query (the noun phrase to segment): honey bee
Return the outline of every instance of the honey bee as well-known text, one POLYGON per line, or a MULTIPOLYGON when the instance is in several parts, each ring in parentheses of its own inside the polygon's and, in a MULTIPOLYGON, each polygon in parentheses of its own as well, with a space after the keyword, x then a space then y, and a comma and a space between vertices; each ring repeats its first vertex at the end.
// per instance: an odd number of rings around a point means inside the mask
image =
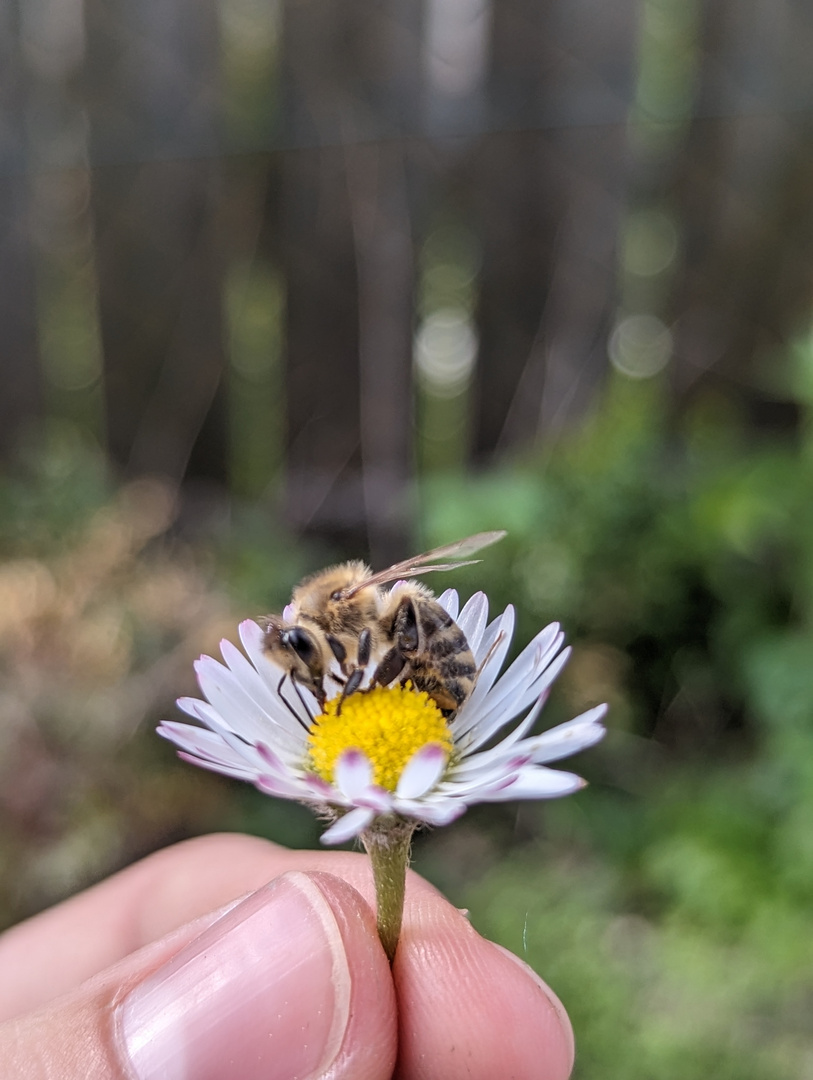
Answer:
POLYGON ((426 692, 447 715, 458 710, 472 692, 476 676, 476 664, 465 635, 424 584, 408 580, 424 573, 449 570, 478 561, 465 558, 503 538, 504 530, 478 534, 408 559, 375 573, 360 560, 334 566, 304 579, 293 591, 292 599, 282 615, 265 618, 264 649, 293 683, 310 689, 322 709, 325 703, 324 679, 329 675, 342 684, 341 701, 360 688, 371 659, 377 661, 369 686, 411 683, 417 690, 426 692), (389 591, 383 586, 398 581, 389 591))

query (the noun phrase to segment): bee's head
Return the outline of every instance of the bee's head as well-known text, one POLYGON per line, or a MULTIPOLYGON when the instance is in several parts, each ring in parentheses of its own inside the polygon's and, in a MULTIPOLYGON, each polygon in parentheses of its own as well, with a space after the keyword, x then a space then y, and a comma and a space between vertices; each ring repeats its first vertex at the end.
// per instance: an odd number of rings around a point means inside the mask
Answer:
POLYGON ((314 635, 301 626, 289 624, 275 616, 270 616, 265 621, 264 649, 272 660, 303 685, 314 688, 319 685, 324 674, 322 652, 314 635))

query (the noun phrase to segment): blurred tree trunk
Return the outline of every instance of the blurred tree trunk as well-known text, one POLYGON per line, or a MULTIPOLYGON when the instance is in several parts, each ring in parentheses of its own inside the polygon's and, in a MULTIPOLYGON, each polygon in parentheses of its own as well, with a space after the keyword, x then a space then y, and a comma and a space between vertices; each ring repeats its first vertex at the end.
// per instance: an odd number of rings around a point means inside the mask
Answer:
POLYGON ((483 268, 480 307, 480 359, 475 391, 474 455, 478 459, 549 436, 592 402, 606 367, 606 338, 614 300, 615 244, 625 176, 625 126, 634 64, 634 0, 609 5, 593 0, 565 4, 535 0, 499 0, 494 5, 488 93, 492 133, 486 136, 474 161, 478 211, 483 231, 483 268))
POLYGON ((43 419, 42 384, 36 330, 36 299, 28 190, 29 176, 25 134, 26 90, 26 67, 22 49, 18 0, 0 0, 0 361, 3 373, 3 387, 0 396, 0 457, 8 456, 30 424, 43 419))
POLYGON ((409 485, 412 474, 412 349, 415 263, 410 221, 406 155, 402 144, 349 148, 348 170, 359 295, 359 339, 361 450, 364 502, 371 558, 377 566, 387 565, 402 557, 410 545, 409 485))
POLYGON ((552 159, 549 134, 539 130, 539 122, 555 81, 552 4, 535 0, 499 0, 493 6, 490 63, 485 91, 492 114, 492 132, 486 135, 473 160, 476 207, 483 238, 483 263, 479 309, 480 352, 475 387, 473 449, 476 460, 485 461, 497 448, 521 442, 530 434, 516 423, 507 425, 512 404, 536 342, 555 263, 556 245, 565 197, 561 177, 552 159))
POLYGON ((808 5, 786 0, 767 6, 755 0, 707 0, 702 28, 701 58, 695 114, 676 184, 676 196, 685 227, 683 276, 672 307, 676 325, 676 362, 673 367, 673 384, 678 403, 687 401, 699 387, 714 384, 747 404, 758 426, 786 426, 796 420, 788 385, 780 383, 776 357, 785 354, 794 334, 810 332, 810 299, 813 289, 813 161, 809 118, 813 100, 809 58, 813 43, 813 12, 808 5))
POLYGON ((223 406, 222 259, 217 235, 219 180, 215 131, 218 72, 217 18, 215 0, 142 0, 138 2, 89 0, 86 6, 88 60, 86 87, 94 168, 92 202, 95 229, 109 450, 114 460, 131 473, 159 473, 178 481, 187 473, 215 480, 226 480, 225 411, 223 406))
POLYGON ((403 555, 408 543, 407 489, 412 467, 411 355, 414 260, 411 232, 407 145, 399 137, 413 120, 419 97, 419 6, 402 0, 373 5, 357 0, 328 5, 311 0, 287 0, 284 9, 284 81, 287 142, 296 148, 285 155, 282 180, 283 264, 287 287, 287 514, 293 527, 354 548, 367 546, 377 564, 403 555))

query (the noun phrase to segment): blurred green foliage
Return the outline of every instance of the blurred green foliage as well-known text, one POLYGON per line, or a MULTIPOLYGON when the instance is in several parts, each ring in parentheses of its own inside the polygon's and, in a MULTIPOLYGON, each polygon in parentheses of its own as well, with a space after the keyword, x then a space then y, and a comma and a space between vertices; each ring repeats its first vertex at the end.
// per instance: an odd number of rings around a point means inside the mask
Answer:
POLYGON ((501 523, 510 529, 510 540, 487 559, 495 605, 518 598, 521 638, 554 615, 562 620, 577 648, 560 690, 571 712, 605 698, 612 702, 607 743, 575 765, 594 785, 574 801, 520 808, 514 819, 515 849, 506 861, 494 844, 463 870, 464 887, 427 851, 429 871, 472 911, 477 927, 515 950, 546 975, 565 1001, 577 1031, 579 1078, 770 1078, 810 1076, 813 1047, 810 1009, 813 998, 813 598, 811 594, 813 457, 809 411, 810 356, 800 347, 793 372, 802 419, 798 434, 779 445, 759 440, 724 402, 706 399, 678 424, 669 422, 653 385, 617 382, 588 428, 523 466, 460 483, 451 477, 434 478, 424 492, 429 539, 501 523))
MULTIPOLYGON (((421 481, 419 523, 425 547, 494 526, 510 530, 506 541, 485 553, 482 564, 448 578, 464 594, 485 587, 495 611, 513 601, 519 614, 518 647, 551 618, 562 620, 575 652, 545 712, 546 725, 605 699, 611 703, 608 739, 572 766, 592 781, 587 791, 561 802, 475 808, 457 825, 418 838, 415 865, 470 911, 477 928, 522 955, 555 986, 575 1022, 578 1078, 637 1080, 783 1080, 811 1075, 813 976, 813 431, 813 367, 808 349, 799 347, 790 370, 801 419, 797 432, 782 441, 759 439, 729 403, 708 396, 679 420, 668 414, 655 384, 617 380, 584 428, 520 462, 476 476, 429 473, 421 481)), ((280 606, 301 574, 330 560, 333 553, 296 546, 258 509, 233 514, 228 528, 191 543, 155 489, 113 489, 96 463, 64 449, 0 488, 3 597, 17 596, 17 622, 3 622, 0 655, 6 680, 4 754, 2 862, 16 867, 14 888, 3 894, 4 917, 10 920, 155 845, 202 829, 240 828, 292 844, 316 844, 318 831, 307 812, 173 762, 170 750, 151 735, 152 724, 188 686, 195 651, 216 649, 216 631, 233 637, 238 619, 280 606), (127 535, 72 617, 102 630, 86 637, 101 652, 57 655, 41 626, 52 626, 83 552, 98 541, 100 523, 127 535), (11 790, 9 776, 44 766, 58 779, 58 814, 46 784, 42 810, 11 790), (38 612, 8 589, 22 562, 30 577, 34 563, 49 575, 48 605, 38 612), (177 662, 163 672, 162 692, 132 703, 167 651, 177 662), (76 735, 83 705, 89 707, 90 737, 76 735), (101 715, 118 735, 99 735, 101 715), (184 615, 157 598, 174 595, 184 615), (58 680, 59 702, 43 690, 58 680)))

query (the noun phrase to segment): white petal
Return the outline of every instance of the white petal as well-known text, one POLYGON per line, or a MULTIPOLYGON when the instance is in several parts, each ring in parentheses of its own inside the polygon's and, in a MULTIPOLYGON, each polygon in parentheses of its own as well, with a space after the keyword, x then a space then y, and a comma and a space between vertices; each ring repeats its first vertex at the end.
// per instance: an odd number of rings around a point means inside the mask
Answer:
POLYGON ((556 761, 585 749, 600 741, 606 733, 604 726, 597 721, 607 712, 607 705, 596 707, 568 722, 560 725, 531 739, 525 740, 521 746, 532 750, 533 760, 537 763, 556 761))
POLYGON ((207 758, 212 761, 219 761, 224 765, 240 768, 246 768, 246 760, 245 756, 233 750, 219 735, 201 727, 170 721, 163 721, 156 730, 158 734, 172 742, 179 748, 195 755, 207 758))
POLYGON ((247 619, 241 622, 238 627, 238 634, 248 656, 253 659, 253 656, 259 652, 262 654, 262 644, 265 636, 265 632, 261 626, 253 620, 247 619))
POLYGON ((475 661, 479 667, 485 659, 489 652, 497 637, 499 632, 502 614, 486 626, 479 644, 473 650, 475 661))
POLYGON ((454 777, 469 779, 486 768, 492 768, 494 764, 506 760, 519 752, 518 747, 522 747, 522 737, 533 725, 541 710, 547 695, 542 695, 535 705, 517 727, 495 746, 487 750, 472 751, 469 746, 462 747, 462 758, 453 770, 454 777))
MULTIPOLYGON (((303 729, 302 718, 309 727, 311 716, 319 713, 316 704, 309 692, 301 687, 301 691, 310 710, 304 709, 297 693, 289 695, 296 701, 295 716, 278 692, 279 679, 276 686, 270 686, 260 673, 231 642, 222 641, 221 650, 228 667, 239 684, 261 710, 285 730, 297 734, 303 729)), ((274 669, 268 657, 261 656, 262 667, 274 669)))
POLYGON ((204 695, 225 724, 251 742, 267 734, 268 720, 267 714, 257 706, 228 669, 210 657, 204 655, 194 665, 200 687, 204 695))
POLYGON ((355 802, 359 795, 372 785, 373 777, 373 767, 368 757, 359 750, 351 748, 342 752, 336 762, 334 773, 335 785, 350 802, 355 802))
POLYGON ((303 776, 303 781, 308 793, 306 798, 324 803, 328 802, 337 802, 341 801, 341 797, 338 791, 328 782, 315 774, 307 773, 303 776))
POLYGON ((252 769, 234 767, 206 758, 200 757, 179 749, 177 756, 183 760, 202 768, 236 779, 254 782, 256 778, 256 771, 252 769))
POLYGON ((203 693, 211 704, 211 712, 220 717, 220 721, 249 742, 266 741, 289 753, 301 753, 307 734, 307 725, 296 720, 279 700, 268 700, 268 710, 257 704, 232 672, 209 657, 202 657, 195 666, 203 693))
POLYGON ((371 785, 355 801, 356 805, 374 810, 378 814, 383 814, 391 812, 393 808, 393 797, 392 793, 381 787, 376 785, 371 785))
MULTIPOLYGON (((474 705, 467 709, 468 716, 465 724, 461 721, 456 730, 456 735, 471 730, 482 722, 482 716, 497 709, 508 718, 519 713, 542 692, 545 686, 537 681, 552 662, 564 639, 557 624, 551 624, 533 639, 491 689, 487 696, 477 698, 473 695, 474 705), (482 713, 476 711, 478 699, 481 701, 482 713)), ((550 675, 550 682, 556 676, 550 675)))
POLYGON ((274 749, 263 741, 259 741, 256 745, 257 756, 262 760, 266 769, 270 768, 272 772, 278 775, 284 775, 290 771, 290 765, 286 763, 280 755, 276 753, 274 749))
POLYGON ((254 744, 235 734, 232 730, 222 719, 217 712, 205 703, 199 701, 195 703, 197 710, 195 716, 209 727, 216 738, 226 746, 230 748, 237 757, 247 763, 251 769, 263 769, 262 761, 258 755, 254 744))
MULTIPOLYGON (((181 698, 177 703, 183 710, 209 728, 226 741, 230 743, 235 731, 219 711, 207 702, 191 698, 181 698)), ((262 737, 256 741, 273 742, 275 750, 290 764, 300 761, 302 757, 305 739, 303 731, 298 739, 282 730, 267 717, 266 722, 260 725, 262 737)), ((253 747, 255 742, 241 737, 239 741, 253 747)), ((240 752, 245 756, 245 752, 242 748, 240 752)))
POLYGON ((355 808, 344 815, 325 831, 320 838, 322 843, 330 845, 342 843, 359 835, 371 823, 375 816, 375 812, 367 808, 355 808))
POLYGON ((396 789, 396 798, 413 799, 420 798, 438 782, 446 769, 448 755, 439 744, 429 744, 415 753, 404 768, 396 789))
POLYGON ((463 632, 472 651, 475 655, 480 645, 487 621, 488 615, 488 599, 482 591, 473 595, 463 608, 457 621, 458 625, 463 632))
POLYGON ((512 801, 516 799, 553 798, 570 794, 584 787, 586 782, 577 775, 559 770, 547 769, 543 766, 534 766, 522 770, 514 782, 501 790, 485 797, 484 801, 512 801))
POLYGON ((465 750, 463 759, 455 769, 455 773, 469 778, 486 765, 490 767, 501 760, 508 761, 511 757, 519 755, 538 764, 559 760, 594 745, 606 734, 606 729, 596 720, 606 712, 606 706, 599 706, 572 720, 531 738, 522 738, 532 724, 545 698, 544 694, 537 705, 516 728, 495 746, 488 750, 472 752, 465 750))
POLYGON ((194 763, 233 777, 254 781, 259 774, 264 771, 265 765, 255 748, 236 740, 232 742, 217 733, 209 732, 203 729, 179 724, 177 728, 186 727, 191 734, 186 737, 179 732, 170 732, 165 725, 158 729, 158 733, 173 742, 179 747, 179 756, 194 763))
POLYGON ((452 731, 455 739, 459 732, 469 730, 470 725, 476 722, 479 709, 492 687, 504 662, 513 634, 515 619, 514 609, 510 604, 503 613, 488 629, 484 635, 479 652, 483 651, 484 646, 490 641, 486 655, 481 658, 475 654, 479 667, 476 684, 470 697, 465 703, 452 724, 452 731))
POLYGON ((221 654, 227 666, 237 678, 246 691, 250 693, 258 704, 265 705, 267 701, 275 696, 254 667, 237 647, 227 639, 223 639, 220 643, 221 654))
POLYGON ((185 711, 221 737, 223 731, 233 732, 233 730, 221 714, 208 703, 199 699, 185 698, 177 702, 185 711))
POLYGON ((501 695, 505 697, 514 694, 518 686, 532 684, 544 672, 548 669, 560 653, 565 637, 558 624, 554 623, 543 629, 526 647, 503 675, 499 684, 501 695))
POLYGON ((443 797, 437 797, 433 795, 420 801, 406 800, 395 800, 393 808, 396 812, 434 826, 443 826, 455 820, 467 810, 467 803, 462 799, 443 797))
POLYGON ((187 696, 176 699, 176 705, 183 711, 197 719, 198 715, 197 709, 200 699, 187 696))
MULTIPOLYGON (((305 708, 296 692, 285 696, 290 708, 280 699, 279 692, 280 686, 285 684, 283 669, 273 662, 263 649, 264 632, 260 626, 251 620, 244 620, 239 627, 240 638, 247 654, 259 676, 269 690, 280 714, 273 713, 282 726, 291 726, 295 729, 303 725, 308 726, 314 713, 305 708), (296 715, 291 714, 291 708, 296 715)), ((309 708, 316 708, 314 699, 308 692, 300 688, 309 708)))
POLYGON ((523 763, 514 766, 504 764, 489 769, 473 777, 461 778, 455 776, 438 786, 437 791, 441 796, 460 798, 473 803, 490 799, 494 793, 500 792, 517 781, 523 763))
POLYGON ((279 797, 293 799, 308 799, 306 786, 292 778, 265 773, 258 776, 255 781, 257 788, 265 793, 279 797))
POLYGON ((528 698, 539 695, 538 700, 542 697, 568 660, 570 655, 570 649, 565 649, 550 665, 547 669, 540 673, 530 688, 515 694, 513 699, 507 695, 496 694, 483 705, 477 726, 470 731, 467 749, 468 754, 486 743, 520 711, 529 705, 528 698))
MULTIPOLYGON (((547 688, 537 699, 533 706, 515 728, 502 738, 495 749, 505 750, 521 742, 533 726, 549 696, 547 688)), ((489 751, 478 751, 473 755, 477 757, 489 751)))
POLYGON ((456 590, 451 588, 444 591, 441 595, 437 597, 437 601, 456 622, 457 620, 459 605, 459 598, 456 590))

